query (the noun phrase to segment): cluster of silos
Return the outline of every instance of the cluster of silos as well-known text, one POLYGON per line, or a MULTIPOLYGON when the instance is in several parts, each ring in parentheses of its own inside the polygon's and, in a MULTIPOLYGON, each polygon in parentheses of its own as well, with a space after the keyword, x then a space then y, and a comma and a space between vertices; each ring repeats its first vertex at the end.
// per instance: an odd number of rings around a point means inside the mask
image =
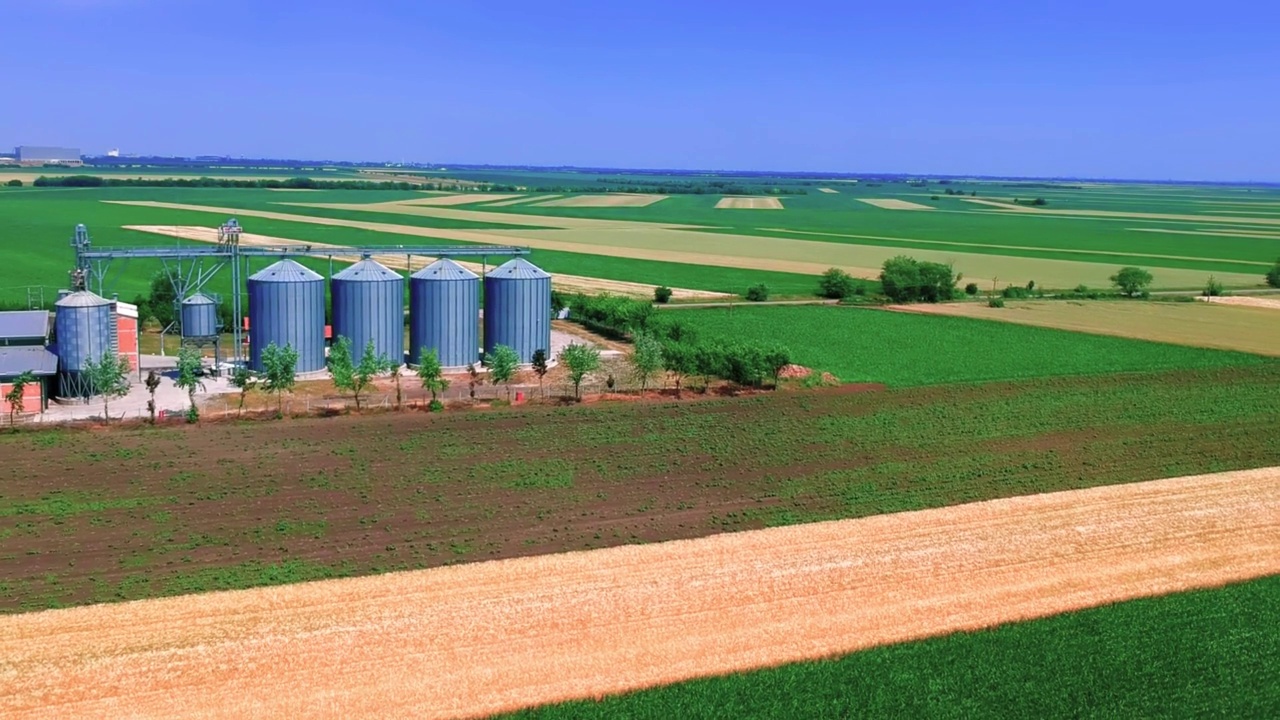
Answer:
POLYGON ((484 280, 485 299, 484 326, 484 348, 486 353, 492 352, 497 345, 507 345, 515 350, 522 364, 530 364, 535 351, 542 349, 550 356, 551 286, 550 275, 522 258, 515 258, 487 273, 484 280))
POLYGON ((89 396, 95 394, 85 373, 90 364, 100 362, 105 352, 114 352, 117 338, 113 304, 93 292, 82 290, 64 295, 55 304, 55 332, 57 340, 57 355, 59 362, 60 393, 64 396, 89 396))
POLYGON ((271 345, 292 347, 298 354, 296 373, 317 372, 325 368, 325 286, 323 277, 291 259, 284 259, 250 276, 247 281, 249 306, 250 366, 254 371, 263 372, 262 352, 271 345))
POLYGON ((344 337, 351 343, 353 362, 359 364, 370 342, 376 354, 397 365, 404 363, 404 277, 371 259, 366 258, 333 275, 331 279, 331 295, 333 311, 333 340, 344 337))

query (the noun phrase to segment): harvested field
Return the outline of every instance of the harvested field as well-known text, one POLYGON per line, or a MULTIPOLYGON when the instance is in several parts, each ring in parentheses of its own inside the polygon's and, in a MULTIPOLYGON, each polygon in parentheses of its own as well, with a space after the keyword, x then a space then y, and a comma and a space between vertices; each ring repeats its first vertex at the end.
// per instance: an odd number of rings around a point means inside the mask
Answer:
POLYGON ((818 188, 818 191, 823 193, 830 194, 838 194, 839 191, 831 188, 827 188, 818 188))
POLYGON ((1005 308, 992 308, 977 302, 892 306, 895 311, 986 319, 1028 325, 1200 347, 1239 351, 1280 357, 1280 323, 1272 314, 1280 305, 1280 300, 1244 297, 1206 298, 1214 304, 1128 301, 1008 301, 1005 308))
POLYGON ((1280 467, 976 503, 949 508, 652 545, 522 559, 383 576, 22 615, 0 619, 0 708, 6 716, 149 717, 268 716, 321 717, 382 716, 474 717, 511 709, 846 653, 864 648, 1040 617, 1135 598, 1223 584, 1280 572, 1280 467))
POLYGON ((1050 209, 1003 203, 977 198, 959 198, 967 202, 997 208, 1001 210, 1035 215, 1050 216, 1134 219, 1183 221, 1190 222, 1214 222, 1228 224, 1280 225, 1280 218, 1218 217, 1220 216, 1193 214, 1177 214, 1075 209, 1050 209))
POLYGON ((777 210, 784 209, 781 199, 772 197, 723 197, 716 203, 715 208, 720 209, 752 209, 777 210))
POLYGON ((502 207, 511 206, 519 204, 526 204, 553 199, 561 197, 561 195, 553 194, 546 195, 524 196, 512 199, 489 203, 485 203, 484 207, 502 207))
POLYGON ((465 193, 466 194, 440 195, 422 199, 399 201, 399 204, 410 206, 450 206, 477 203, 485 203, 492 200, 508 200, 521 198, 524 196, 509 194, 465 193))
MULTIPOLYGON (((551 280, 554 288, 568 292, 580 292, 595 294, 606 292, 634 297, 652 298, 656 286, 629 282, 555 274, 551 280)), ((217 243, 217 229, 192 226, 123 226, 127 229, 210 243, 217 243)), ((329 248, 340 251, 344 246, 244 233, 241 236, 241 244, 247 246, 273 246, 288 245, 300 247, 329 248)), ((403 270, 417 270, 429 262, 431 258, 414 257, 411 264, 405 255, 377 255, 372 258, 392 269, 403 270)), ((720 293, 682 288, 672 288, 673 298, 711 300, 728 298, 733 296, 720 293)), ((478 274, 482 274, 484 270, 483 264, 458 260, 459 264, 478 274)), ((354 263, 361 259, 358 255, 336 253, 333 258, 341 262, 354 263)))
POLYGON ((890 210, 907 210, 911 211, 928 210, 935 210, 930 206, 898 199, 865 199, 859 198, 860 202, 868 204, 878 208, 890 210))
POLYGON ((534 203, 534 205, 542 207, 568 207, 591 208, 620 207, 647 207, 667 198, 667 195, 650 194, 611 193, 599 195, 575 195, 562 198, 534 203))
MULTIPOLYGON (((1126 228, 1131 231, 1152 233, 1205 236, 1255 238, 1262 239, 1280 239, 1280 233, 1268 232, 1241 232, 1249 228, 1212 229, 1196 230, 1180 230, 1164 228, 1126 228)), ((1243 261, 1237 260, 1236 262, 1245 262, 1262 266, 1271 264, 1260 261, 1243 261)))

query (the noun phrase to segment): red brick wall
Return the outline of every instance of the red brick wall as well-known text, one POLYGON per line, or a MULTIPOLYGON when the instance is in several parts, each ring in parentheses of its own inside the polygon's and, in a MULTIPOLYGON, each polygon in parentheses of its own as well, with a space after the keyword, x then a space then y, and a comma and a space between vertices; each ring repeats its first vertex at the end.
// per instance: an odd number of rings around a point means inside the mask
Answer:
MULTIPOLYGON (((27 384, 24 389, 24 398, 22 412, 35 413, 41 411, 41 386, 40 382, 27 384)), ((7 395, 12 388, 12 384, 6 383, 0 383, 0 408, 3 412, 4 416, 7 416, 10 410, 8 403, 3 400, 3 396, 7 395)))
POLYGON ((117 329, 119 354, 129 360, 130 368, 136 370, 139 365, 138 330, 138 319, 119 315, 117 329))

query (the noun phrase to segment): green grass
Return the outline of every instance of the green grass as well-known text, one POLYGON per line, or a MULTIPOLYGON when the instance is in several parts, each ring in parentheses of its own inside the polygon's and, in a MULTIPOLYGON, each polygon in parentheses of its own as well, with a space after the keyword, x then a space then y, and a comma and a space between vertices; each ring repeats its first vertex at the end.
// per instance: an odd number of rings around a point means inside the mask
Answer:
POLYGON ((878 382, 893 386, 905 386, 1063 375, 1102 374, 1180 368, 1201 368, 1269 362, 1262 357, 1241 353, 1196 348, 964 318, 939 317, 860 308, 821 306, 786 306, 756 307, 741 305, 732 308, 667 311, 690 326, 703 338, 778 343, 789 349, 795 363, 832 373, 845 382, 878 382))
POLYGON ((1132 601, 979 632, 959 634, 865 651, 837 659, 693 681, 599 701, 581 701, 524 711, 507 717, 543 720, 711 718, 1008 718, 1275 717, 1280 714, 1280 575, 1221 588, 1132 601))

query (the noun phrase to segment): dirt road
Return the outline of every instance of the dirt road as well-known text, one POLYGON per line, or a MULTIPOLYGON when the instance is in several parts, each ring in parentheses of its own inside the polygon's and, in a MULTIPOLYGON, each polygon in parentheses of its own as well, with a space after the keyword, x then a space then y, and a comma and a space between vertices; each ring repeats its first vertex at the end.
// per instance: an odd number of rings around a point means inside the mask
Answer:
POLYGON ((1280 572, 1280 467, 1023 497, 926 511, 715 536, 703 539, 449 567, 417 572, 0 617, 0 715, 7 717, 258 717, 468 716, 852 651, 857 649, 1280 572))

